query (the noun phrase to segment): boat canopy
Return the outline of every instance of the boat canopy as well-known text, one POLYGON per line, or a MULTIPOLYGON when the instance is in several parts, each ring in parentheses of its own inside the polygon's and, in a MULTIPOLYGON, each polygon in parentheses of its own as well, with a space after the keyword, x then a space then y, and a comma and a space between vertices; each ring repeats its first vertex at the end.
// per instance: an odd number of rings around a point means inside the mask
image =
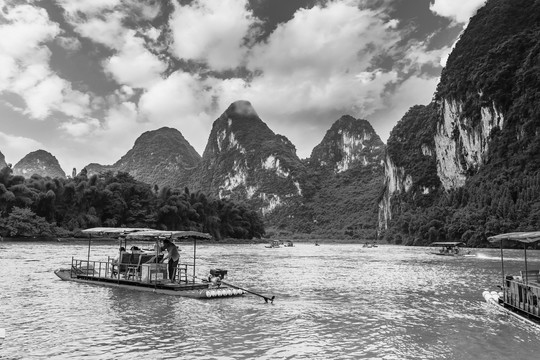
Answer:
POLYGON ((434 242, 429 245, 431 246, 456 246, 465 245, 465 243, 461 242, 434 242))
POLYGON ((93 235, 95 234, 98 235, 115 235, 119 236, 128 234, 129 233, 141 231, 149 231, 153 229, 145 228, 125 228, 103 227, 97 227, 95 228, 91 228, 83 230, 82 229, 82 233, 93 235))
POLYGON ((127 234, 126 239, 148 240, 153 241, 157 239, 189 239, 187 238, 196 239, 212 239, 212 236, 210 234, 193 231, 170 231, 156 230, 144 229, 146 230, 133 232, 127 234))
POLYGON ((507 240, 527 244, 531 244, 535 243, 540 242, 540 231, 533 232, 520 232, 506 233, 488 237, 488 241, 492 243, 496 243, 503 240, 507 240))

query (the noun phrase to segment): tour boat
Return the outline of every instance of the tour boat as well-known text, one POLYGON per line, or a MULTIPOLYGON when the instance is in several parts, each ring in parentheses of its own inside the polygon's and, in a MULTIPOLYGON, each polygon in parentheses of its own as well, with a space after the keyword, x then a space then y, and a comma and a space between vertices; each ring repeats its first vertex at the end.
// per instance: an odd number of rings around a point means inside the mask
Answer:
POLYGON ((460 246, 465 245, 463 242, 435 242, 430 244, 430 246, 441 246, 440 250, 436 251, 432 251, 431 254, 443 256, 466 257, 473 257, 477 256, 469 250, 464 250, 460 249, 460 246))
POLYGON ((489 237, 488 240, 492 243, 500 243, 502 286, 497 286, 503 291, 484 291, 483 296, 488 304, 495 305, 501 310, 529 324, 540 328, 540 269, 529 269, 527 259, 527 246, 537 244, 540 240, 540 232, 517 232, 513 233, 507 233, 489 237), (503 241, 522 244, 524 251, 524 270, 521 270, 519 275, 513 275, 505 274, 504 264, 503 241))
POLYGON ((281 246, 281 242, 278 240, 271 240, 269 244, 264 247, 269 248, 280 248, 281 246))
POLYGON ((293 242, 289 240, 290 241, 286 241, 283 246, 286 247, 294 247, 294 246, 293 242))
POLYGON ((81 231, 89 235, 88 248, 88 254, 86 259, 76 259, 72 257, 70 267, 56 270, 55 274, 62 280, 102 286, 122 288, 200 299, 231 297, 242 296, 247 292, 264 298, 266 302, 273 301, 274 297, 270 298, 228 283, 223 280, 227 274, 227 270, 221 269, 212 269, 206 278, 200 278, 196 276, 196 248, 197 240, 212 238, 209 234, 191 231, 165 231, 142 228, 92 228, 81 231), (128 249, 128 244, 145 244, 154 245, 152 249, 146 250, 136 250, 119 252, 116 262, 109 257, 106 261, 90 260, 92 237, 111 237, 119 239, 119 248, 128 249), (173 280, 169 280, 167 269, 168 265, 161 262, 164 256, 161 252, 162 244, 167 239, 173 243, 191 239, 193 246, 193 257, 191 262, 185 262, 181 255, 173 280))

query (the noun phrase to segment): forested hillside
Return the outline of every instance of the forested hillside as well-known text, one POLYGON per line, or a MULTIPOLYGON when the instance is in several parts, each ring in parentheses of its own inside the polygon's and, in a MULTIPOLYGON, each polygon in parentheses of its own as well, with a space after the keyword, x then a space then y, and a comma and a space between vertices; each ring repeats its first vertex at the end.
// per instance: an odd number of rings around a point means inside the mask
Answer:
POLYGON ((51 178, 35 175, 28 179, 13 175, 10 167, 4 167, 0 172, 0 234, 4 236, 66 236, 76 234, 80 229, 103 226, 122 227, 148 227, 166 230, 192 230, 210 233, 217 239, 228 237, 248 239, 264 236, 264 227, 261 219, 257 213, 229 200, 215 200, 200 192, 192 193, 186 188, 182 190, 164 187, 156 194, 150 185, 137 181, 129 174, 120 172, 114 175, 111 172, 87 177, 85 170, 73 179, 51 178))
POLYGON ((406 115, 394 130, 388 142, 388 154, 413 177, 415 187, 403 192, 398 192, 391 200, 391 219, 383 235, 390 242, 422 245, 435 241, 463 241, 472 246, 485 246, 489 235, 505 232, 539 230, 540 223, 540 2, 525 0, 490 0, 472 19, 449 58, 432 105, 434 112, 429 115, 419 113, 406 115), (448 179, 449 170, 440 164, 448 158, 455 158, 458 166, 456 171, 463 171, 465 183, 446 181, 444 189, 437 184, 437 177, 448 179), (447 140, 441 135, 446 125, 454 129, 447 140), (423 143, 433 154, 421 153, 423 143), (422 123, 424 131, 416 131, 422 123), (429 192, 425 191, 426 186, 432 186, 429 192), (440 141, 447 141, 444 148, 440 141))

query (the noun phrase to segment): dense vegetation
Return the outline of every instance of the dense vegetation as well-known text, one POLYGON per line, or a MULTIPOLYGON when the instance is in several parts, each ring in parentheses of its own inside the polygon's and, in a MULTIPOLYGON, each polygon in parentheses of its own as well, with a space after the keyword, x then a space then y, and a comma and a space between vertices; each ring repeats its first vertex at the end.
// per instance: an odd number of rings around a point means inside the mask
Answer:
POLYGON ((378 207, 377 200, 383 179, 383 168, 378 164, 367 166, 356 166, 346 171, 336 174, 333 169, 322 166, 311 165, 305 159, 307 172, 302 179, 302 197, 289 202, 289 206, 280 209, 267 216, 268 228, 268 233, 285 234, 308 234, 313 237, 366 240, 364 239, 375 239, 377 231, 377 217, 378 207))
POLYGON ((259 215, 254 211, 228 200, 215 200, 200 192, 191 193, 187 188, 181 190, 164 187, 160 189, 135 180, 131 175, 121 172, 115 175, 110 172, 89 177, 84 170, 77 177, 68 179, 43 177, 35 175, 28 179, 21 176, 14 176, 10 167, 4 167, 0 172, 0 233, 6 236, 64 236, 73 234, 81 229, 100 226, 123 227, 148 227, 166 230, 192 230, 210 233, 217 239, 229 237, 248 239, 264 235, 264 225, 259 215))
POLYGON ((527 0, 490 0, 473 18, 449 57, 447 65, 442 74, 435 98, 438 101, 445 99, 456 100, 463 104, 463 117, 469 120, 471 128, 477 126, 480 121, 482 108, 494 108, 504 116, 504 130, 492 132, 490 147, 495 150, 490 153, 490 162, 502 168, 510 166, 517 162, 522 170, 533 171, 540 169, 539 144, 538 138, 540 128, 540 2, 527 0))
POLYGON ((412 245, 425 245, 435 241, 462 241, 471 246, 488 246, 487 237, 495 234, 518 231, 538 231, 540 224, 540 172, 532 173, 516 172, 517 168, 511 168, 495 174, 487 172, 473 178, 462 188, 445 193, 440 192, 434 204, 428 207, 422 206, 416 202, 411 193, 403 194, 393 200, 399 204, 400 210, 395 213, 392 221, 392 225, 385 234, 386 239, 391 242, 412 245))

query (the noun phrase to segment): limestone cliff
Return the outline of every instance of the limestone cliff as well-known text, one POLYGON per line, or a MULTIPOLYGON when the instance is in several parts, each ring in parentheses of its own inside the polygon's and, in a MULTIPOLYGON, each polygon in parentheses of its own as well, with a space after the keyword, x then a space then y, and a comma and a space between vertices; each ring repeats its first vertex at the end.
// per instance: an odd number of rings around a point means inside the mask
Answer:
POLYGON ((310 159, 310 163, 316 163, 320 166, 330 166, 338 173, 345 171, 357 165, 361 166, 365 166, 373 164, 381 165, 384 155, 384 144, 374 130, 369 122, 365 120, 357 120, 350 116, 346 115, 337 120, 326 133, 321 143, 316 146, 313 150, 310 159))
POLYGON ((230 105, 228 109, 214 122, 202 159, 202 163, 191 179, 191 183, 197 188, 221 198, 225 197, 235 199, 245 200, 257 207, 265 214, 271 212, 292 197, 299 196, 303 193, 297 176, 303 167, 296 154, 296 149, 288 139, 281 135, 277 135, 260 119, 255 110, 248 101, 237 101, 230 105))
POLYGON ((393 129, 387 144, 386 156, 384 164, 385 174, 385 183, 384 190, 379 200, 379 228, 386 229, 395 209, 392 208, 393 199, 399 196, 409 195, 408 200, 423 203, 428 202, 439 189, 441 184, 437 174, 437 163, 435 138, 434 138, 436 118, 437 114, 433 104, 428 106, 414 106, 409 110, 393 129))

